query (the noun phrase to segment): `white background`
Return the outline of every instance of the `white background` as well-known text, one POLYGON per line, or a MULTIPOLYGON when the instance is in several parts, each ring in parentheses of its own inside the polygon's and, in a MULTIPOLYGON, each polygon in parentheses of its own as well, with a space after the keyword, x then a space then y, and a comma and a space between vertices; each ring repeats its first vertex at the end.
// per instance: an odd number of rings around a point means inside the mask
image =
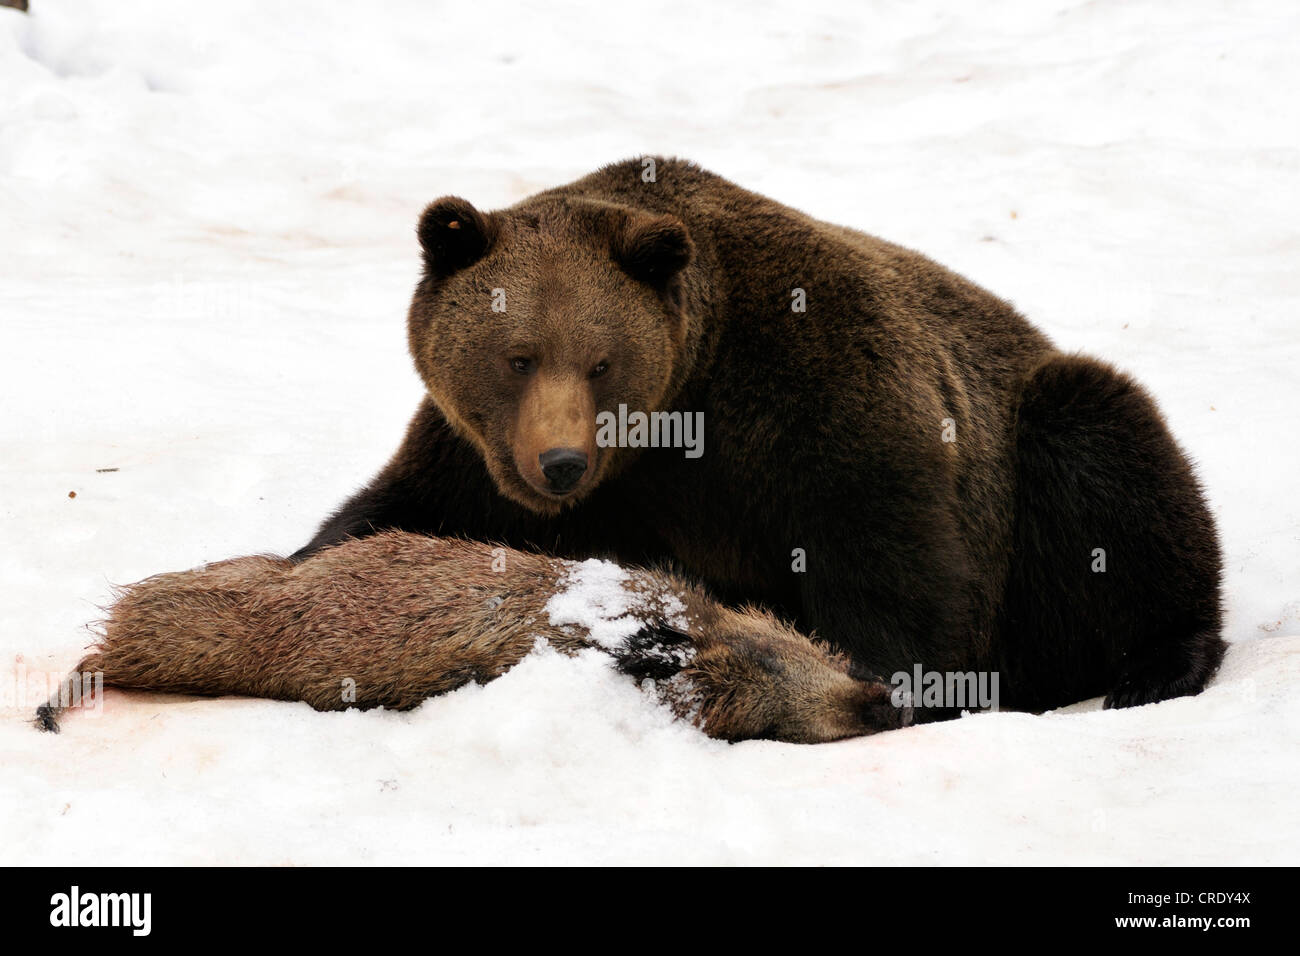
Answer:
POLYGON ((443 861, 1297 863, 1300 699, 1300 506, 1295 495, 1300 356, 1299 12, 1290 2, 733 3, 336 3, 35 0, 31 16, 0 8, 0 863, 439 862, 443 861), (643 152, 681 155, 798 208, 918 248, 1012 301, 1067 350, 1090 351, 1134 372, 1153 390, 1204 479, 1225 540, 1228 664, 1205 695, 1126 712, 983 716, 822 747, 713 743, 667 717, 598 660, 536 656, 496 683, 430 702, 414 713, 316 714, 303 705, 243 700, 199 701, 112 692, 103 716, 71 715, 60 737, 39 735, 24 722, 37 697, 25 684, 75 664, 112 585, 244 552, 289 552, 392 452, 422 391, 405 352, 404 311, 419 268, 413 225, 424 202, 454 192, 488 209, 643 152))

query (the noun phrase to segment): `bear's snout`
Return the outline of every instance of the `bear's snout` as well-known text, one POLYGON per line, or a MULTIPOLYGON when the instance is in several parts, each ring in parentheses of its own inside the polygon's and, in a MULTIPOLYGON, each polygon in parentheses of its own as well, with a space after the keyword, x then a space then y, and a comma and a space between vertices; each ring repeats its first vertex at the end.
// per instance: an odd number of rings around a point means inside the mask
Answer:
POLYGON ((546 480, 548 490, 555 494, 564 494, 574 489, 581 480, 588 468, 588 456, 584 451, 568 448, 552 448, 538 455, 539 466, 546 480))

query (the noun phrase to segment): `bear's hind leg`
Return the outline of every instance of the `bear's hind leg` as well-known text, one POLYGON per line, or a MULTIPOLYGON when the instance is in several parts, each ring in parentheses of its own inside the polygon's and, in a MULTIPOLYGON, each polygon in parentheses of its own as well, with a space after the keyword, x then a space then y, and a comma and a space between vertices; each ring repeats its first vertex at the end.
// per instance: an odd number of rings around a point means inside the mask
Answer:
POLYGON ((1028 377, 1018 414, 1015 548, 1000 625, 1004 703, 1038 711, 1106 693, 1107 707, 1133 706, 1201 691, 1223 657, 1220 596, 1221 555, 1214 523, 1189 462, 1172 437, 1154 402, 1137 383, 1104 363, 1086 357, 1053 356, 1028 377))
POLYGON ((1217 632, 1194 631, 1175 644, 1174 652, 1165 659, 1157 656, 1133 663, 1123 668, 1119 679, 1105 699, 1105 708, 1132 707, 1176 697, 1198 694, 1213 676, 1221 663, 1226 647, 1217 632))

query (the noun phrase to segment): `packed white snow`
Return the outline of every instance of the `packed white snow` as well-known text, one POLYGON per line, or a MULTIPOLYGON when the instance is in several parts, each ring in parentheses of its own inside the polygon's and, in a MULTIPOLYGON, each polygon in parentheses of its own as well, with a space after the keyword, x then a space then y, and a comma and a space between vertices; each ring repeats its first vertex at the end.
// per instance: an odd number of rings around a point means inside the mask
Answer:
POLYGON ((424 863, 428 862, 957 863, 1298 863, 1295 794, 1300 787, 1300 515, 1297 420, 1300 403, 1300 57, 1300 7, 1277 0, 916 2, 575 4, 296 3, 243 0, 184 6, 153 0, 33 0, 31 15, 0 8, 0 236, 0 863, 424 863), (1201 473, 1224 536, 1229 657, 1203 695, 1115 713, 1088 702, 1053 715, 989 714, 819 747, 711 741, 614 672, 604 654, 538 651, 500 680, 430 701, 415 711, 318 714, 304 705, 240 699, 205 700, 108 691, 102 714, 70 714, 59 737, 37 734, 26 721, 44 686, 78 660, 112 585, 237 554, 291 551, 392 453, 422 392, 405 351, 404 312, 420 266, 412 227, 425 202, 452 193, 491 209, 609 162, 647 152, 682 155, 792 206, 920 249, 1011 300, 1066 349, 1098 354, 1135 373, 1154 392, 1201 473))
POLYGON ((660 622, 684 634, 690 629, 682 599, 651 576, 625 569, 608 560, 588 559, 568 563, 557 590, 544 607, 550 624, 556 627, 581 629, 594 645, 621 658, 633 652, 637 657, 683 667, 694 657, 694 647, 674 634, 672 641, 661 641, 654 636, 654 626, 660 622))
POLYGON ((585 630, 593 643, 607 650, 618 650, 647 623, 639 597, 630 587, 630 573, 612 561, 589 559, 571 563, 560 583, 560 587, 547 603, 545 608, 551 625, 558 627, 576 627, 585 630))

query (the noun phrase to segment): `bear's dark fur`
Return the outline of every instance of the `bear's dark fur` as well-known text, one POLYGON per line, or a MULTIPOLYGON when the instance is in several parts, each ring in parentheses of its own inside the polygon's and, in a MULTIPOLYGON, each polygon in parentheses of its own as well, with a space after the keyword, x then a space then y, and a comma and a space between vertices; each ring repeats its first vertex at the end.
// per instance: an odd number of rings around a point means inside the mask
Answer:
POLYGON ((723 601, 762 603, 848 652, 862 672, 998 670, 1002 706, 1041 710, 1102 693, 1116 707, 1200 691, 1221 660, 1219 544, 1200 486, 1151 398, 1128 377, 1093 359, 1063 355, 1008 304, 919 254, 856 231, 816 220, 681 160, 626 161, 491 214, 451 197, 428 206, 418 228, 426 266, 409 313, 410 348, 429 392, 392 460, 295 558, 350 537, 393 528, 503 542, 570 557, 609 556, 626 563, 670 562, 701 580, 723 601), (679 448, 598 448, 593 414, 628 409, 704 412, 704 455, 692 460, 679 448), (551 449, 588 463, 576 487, 559 492, 539 455, 551 449))

